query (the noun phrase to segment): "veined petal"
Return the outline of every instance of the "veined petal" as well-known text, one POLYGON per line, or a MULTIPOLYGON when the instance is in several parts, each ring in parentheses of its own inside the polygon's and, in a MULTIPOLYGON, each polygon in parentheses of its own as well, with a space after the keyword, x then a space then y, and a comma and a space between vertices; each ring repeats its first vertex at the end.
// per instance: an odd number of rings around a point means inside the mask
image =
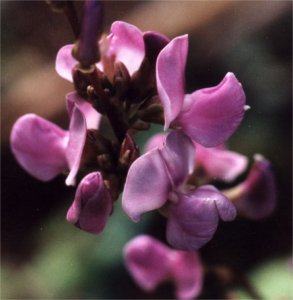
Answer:
POLYGON ((223 147, 206 148, 200 145, 201 144, 196 144, 196 164, 204 169, 207 175, 215 179, 222 180, 226 182, 230 182, 236 179, 240 174, 244 172, 247 167, 248 161, 247 157, 239 153, 227 150, 222 148, 223 147))
POLYGON ((98 129, 100 121, 102 116, 95 110, 91 104, 83 99, 75 92, 71 92, 66 95, 67 104, 67 108, 70 116, 76 104, 76 106, 80 109, 84 116, 86 121, 86 125, 87 129, 98 129))
POLYGON ((158 209, 164 205, 167 200, 168 193, 172 190, 172 185, 167 172, 166 166, 159 149, 155 149, 143 155, 134 161, 129 170, 127 176, 122 197, 122 206, 126 214, 135 222, 139 221, 141 214, 153 210, 158 209))
POLYGON ((86 138, 86 123, 85 118, 78 106, 75 106, 72 111, 70 122, 69 133, 69 139, 68 146, 66 150, 66 156, 68 163, 70 171, 66 180, 66 185, 75 185, 75 177, 78 171, 86 138))
POLYGON ((151 237, 144 235, 140 235, 127 243, 124 248, 123 253, 126 266, 132 276, 134 280, 140 287, 146 291, 151 291, 155 289, 159 284, 167 279, 169 274, 170 268, 170 260, 168 256, 170 250, 164 245, 160 242, 151 237))
POLYGON ((176 289, 176 293, 177 299, 195 299, 200 293, 202 289, 203 277, 203 269, 202 264, 198 255, 196 251, 179 251, 173 250, 169 255, 171 262, 171 277, 175 283, 176 289))
POLYGON ((20 165, 31 175, 40 180, 45 181, 50 180, 67 169, 67 164, 65 154, 68 141, 68 132, 63 130, 54 124, 34 114, 26 114, 17 120, 12 129, 10 140, 12 151, 20 165))
POLYGON ((194 169, 195 155, 195 149, 193 143, 190 138, 185 135, 179 131, 173 131, 168 134, 166 138, 164 147, 160 150, 163 157, 169 173, 169 177, 171 178, 174 188, 179 186, 186 181, 187 177, 192 173, 194 169))
POLYGON ((185 84, 185 68, 187 56, 188 42, 188 35, 184 35, 175 38, 168 43, 159 54, 157 59, 156 72, 157 88, 160 99, 164 109, 165 124, 164 126, 165 130, 169 127, 171 122, 177 117, 183 105, 185 84))
POLYGON ((255 160, 253 165, 250 171, 248 176, 245 181, 235 188, 238 192, 238 197, 233 200, 239 214, 251 219, 255 219, 255 220, 267 217, 272 214, 276 206, 277 199, 277 195, 276 186, 274 175, 272 171, 270 162, 262 156, 258 154, 259 155, 255 155, 255 160))
POLYGON ((115 60, 123 62, 126 67, 131 75, 138 70, 144 58, 145 54, 145 49, 143 37, 143 33, 139 29, 133 25, 121 21, 117 21, 112 24, 111 29, 112 34, 109 35, 109 54, 114 54, 116 58, 115 60))
POLYGON ((102 175, 98 172, 94 172, 85 176, 79 184, 76 191, 75 198, 67 214, 67 220, 75 225, 81 229, 94 234, 99 234, 104 228, 108 218, 112 210, 112 199, 110 193, 105 186, 103 180, 102 175))
POLYGON ((78 62, 72 55, 72 50, 74 46, 74 44, 70 44, 64 46, 58 51, 56 59, 55 68, 58 74, 63 78, 71 82, 73 82, 72 71, 74 67, 74 66, 78 64, 78 62))
POLYGON ((227 73, 227 74, 220 84, 215 87, 202 89, 185 96, 183 108, 175 122, 188 135, 196 142, 207 147, 212 147, 223 143, 233 134, 240 124, 243 118, 245 110, 245 95, 242 86, 233 73, 227 73))
POLYGON ((218 224, 220 218, 226 221, 234 219, 236 216, 236 210, 232 203, 221 193, 213 186, 206 185, 185 194, 179 194, 179 201, 170 205, 167 227, 167 240, 174 248, 185 250, 197 250, 211 240, 217 228, 218 224))

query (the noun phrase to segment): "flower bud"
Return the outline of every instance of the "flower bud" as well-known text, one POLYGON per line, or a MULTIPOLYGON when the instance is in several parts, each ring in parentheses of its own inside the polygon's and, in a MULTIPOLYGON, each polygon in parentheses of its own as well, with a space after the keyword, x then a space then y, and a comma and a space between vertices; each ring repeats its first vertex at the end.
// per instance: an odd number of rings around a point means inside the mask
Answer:
POLYGON ((137 159, 139 155, 139 150, 137 146, 131 136, 127 134, 121 146, 120 153, 120 162, 122 165, 129 166, 131 165, 133 161, 137 159))
POLYGON ((97 172, 93 172, 84 177, 81 182, 80 182, 76 191, 75 198, 67 214, 67 220, 83 230, 93 234, 98 234, 103 231, 108 218, 112 210, 112 199, 110 193, 105 186, 103 180, 101 173, 97 172))
POLYGON ((272 171, 270 162, 263 157, 259 154, 254 157, 255 161, 246 180, 234 188, 232 189, 232 193, 228 191, 227 196, 233 195, 231 199, 236 207, 238 213, 244 217, 256 220, 269 216, 275 209, 277 196, 275 179, 272 171))
POLYGON ((101 32, 102 22, 102 5, 101 1, 95 0, 86 0, 84 7, 84 14, 81 34, 80 39, 76 46, 73 50, 73 54, 76 58, 81 64, 83 68, 87 68, 99 61, 100 57, 98 46, 98 36, 101 32))

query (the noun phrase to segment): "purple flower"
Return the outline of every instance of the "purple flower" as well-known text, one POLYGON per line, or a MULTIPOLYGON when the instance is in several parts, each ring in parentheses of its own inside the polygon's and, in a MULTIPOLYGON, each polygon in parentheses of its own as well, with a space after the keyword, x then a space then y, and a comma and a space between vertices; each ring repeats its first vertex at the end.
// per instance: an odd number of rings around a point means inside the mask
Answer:
POLYGON ((248 158, 242 154, 232 151, 228 150, 225 145, 221 145, 216 147, 208 148, 204 147, 200 144, 196 144, 196 159, 197 167, 202 168, 205 172, 210 178, 220 180, 226 182, 231 182, 237 178, 241 174, 246 170, 248 163, 248 158))
POLYGON ((235 205, 238 213, 243 216, 251 219, 256 220, 264 218, 269 216, 274 210, 276 206, 277 196, 275 179, 272 171, 270 162, 261 155, 257 154, 254 158, 255 160, 253 165, 245 181, 241 183, 237 186, 225 192, 225 193, 231 200, 235 205))
POLYGON ((135 282, 145 291, 152 291, 161 283, 168 280, 174 282, 176 289, 176 297, 179 299, 192 299, 198 296, 201 291, 203 276, 203 270, 201 262, 196 252, 189 252, 174 250, 170 249, 159 241, 146 235, 141 235, 128 242, 124 248, 124 257, 126 265, 135 282))
POLYGON ((229 221, 234 219, 236 215, 236 211, 232 203, 219 191, 215 187, 207 185, 196 189, 188 190, 185 184, 189 175, 193 172, 195 152, 193 142, 186 136, 178 131, 173 131, 167 136, 163 147, 156 148, 137 159, 131 166, 128 173, 122 198, 122 206, 127 215, 135 222, 139 221, 141 214, 157 209, 161 209, 168 217, 167 226, 167 238, 169 243, 179 249, 186 250, 192 250, 200 248, 212 238, 217 227, 220 218, 225 221, 229 221))
POLYGON ((87 175, 82 179, 77 188, 74 200, 67 214, 67 220, 75 225, 81 229, 94 234, 99 234, 104 228, 106 223, 109 216, 112 211, 112 198, 110 194, 103 181, 102 175, 98 172, 94 172, 87 175))
MULTIPOLYGON (((239 175, 245 171, 247 167, 248 161, 247 157, 239 153, 232 151, 228 150, 225 145, 220 145, 216 147, 207 148, 199 144, 194 143, 196 150, 195 160, 195 164, 196 170, 201 168, 204 172, 204 176, 214 179, 220 180, 226 182, 230 182, 236 179, 239 175)), ((160 133, 155 135, 150 138, 145 146, 145 153, 157 147, 162 146, 167 134, 165 133, 160 133)))
POLYGON ((165 130, 171 126, 179 128, 196 142, 208 147, 212 147, 221 144, 225 141, 235 132, 243 118, 246 107, 245 104, 245 96, 241 84, 236 78, 233 73, 228 73, 224 78, 220 84, 214 87, 198 90, 190 94, 185 94, 184 87, 185 84, 184 75, 187 56, 188 42, 188 36, 184 35, 175 38, 165 46, 158 56, 156 68, 157 90, 164 109, 165 125, 165 130))
POLYGON ((13 153, 20 164, 29 174, 42 181, 49 181, 59 174, 69 169, 70 171, 66 180, 67 185, 75 185, 75 177, 78 171, 85 142, 87 126, 98 126, 100 115, 87 103, 86 103, 74 93, 67 94, 67 105, 70 117, 69 131, 65 131, 56 125, 34 114, 27 114, 19 118, 13 126, 10 138, 11 148, 13 153))
MULTIPOLYGON (((115 21, 111 27, 111 33, 105 38, 100 41, 100 51, 103 59, 96 65, 100 70, 108 73, 113 71, 111 65, 111 60, 120 61, 126 66, 130 75, 131 75, 138 70, 145 56, 145 48, 143 34, 138 28, 133 25, 120 21, 115 21)), ((79 63, 71 54, 74 44, 63 46, 58 52, 56 60, 56 72, 62 77, 70 81, 73 81, 72 76, 72 69, 79 63)))

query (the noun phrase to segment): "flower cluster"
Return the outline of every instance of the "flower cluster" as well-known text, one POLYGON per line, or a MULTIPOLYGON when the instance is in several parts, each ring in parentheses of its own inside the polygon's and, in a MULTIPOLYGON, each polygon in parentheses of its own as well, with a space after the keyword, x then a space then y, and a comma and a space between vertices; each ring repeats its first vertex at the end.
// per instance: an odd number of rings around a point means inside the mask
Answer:
POLYGON ((57 55, 56 70, 59 76, 74 83, 75 91, 66 95, 66 104, 70 122, 68 131, 34 114, 28 114, 16 120, 11 133, 11 148, 20 165, 30 174, 39 180, 49 181, 61 173, 67 173, 66 185, 78 185, 74 200, 67 214, 67 220, 86 232, 97 234, 103 230, 113 209, 113 204, 122 192, 122 208, 134 222, 138 222, 142 214, 157 209, 167 220, 167 241, 174 249, 170 249, 151 237, 141 236, 126 245, 124 254, 127 266, 137 283, 145 290, 152 290, 162 281, 171 280, 175 283, 178 298, 194 298, 200 293, 202 279, 202 266, 195 251, 212 239, 220 220, 231 221, 238 214, 255 219, 265 217, 273 211, 276 202, 274 178, 268 161, 260 155, 256 155, 254 164, 243 182, 226 190, 219 190, 213 183, 219 181, 231 183, 247 169, 248 160, 244 155, 228 150, 224 144, 239 126, 248 108, 242 86, 233 73, 229 72, 218 85, 184 94, 185 81, 184 74, 187 60, 188 36, 184 35, 171 40, 158 32, 141 32, 136 26, 120 21, 113 22, 110 35, 100 35, 101 13, 99 1, 86 1, 85 14, 80 38, 76 43, 62 47, 57 55), (148 129, 152 123, 158 123, 172 131, 153 136, 146 146, 144 155, 139 156, 139 149, 132 136, 138 131, 148 129), (100 128, 100 122, 106 120, 112 131, 106 136, 100 128))

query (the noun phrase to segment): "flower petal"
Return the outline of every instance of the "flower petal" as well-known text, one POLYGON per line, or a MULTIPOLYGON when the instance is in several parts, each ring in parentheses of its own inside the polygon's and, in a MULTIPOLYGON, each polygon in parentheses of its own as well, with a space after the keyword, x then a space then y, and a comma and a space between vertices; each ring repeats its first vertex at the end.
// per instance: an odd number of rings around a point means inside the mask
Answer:
POLYGON ((200 145, 201 144, 196 144, 196 165, 202 167, 208 175, 214 179, 222 180, 226 182, 230 182, 236 179, 240 174, 244 172, 247 167, 248 161, 247 157, 239 153, 227 150, 221 148, 223 147, 206 148, 200 145))
POLYGON ((170 42, 167 45, 160 53, 157 60, 156 70, 157 90, 164 109, 165 123, 164 128, 167 129, 172 121, 177 117, 183 105, 185 84, 185 68, 187 56, 188 40, 188 35, 184 35, 175 38, 170 42))
POLYGON ((133 25, 121 21, 117 21, 112 24, 111 29, 112 34, 108 37, 110 42, 109 49, 109 55, 113 53, 116 57, 115 61, 120 61, 124 63, 128 70, 130 75, 131 75, 138 70, 144 58, 145 54, 145 49, 143 37, 143 33, 139 29, 133 25))
POLYGON ((245 95, 242 86, 233 73, 227 73, 227 74, 220 84, 215 87, 202 89, 185 96, 183 108, 175 122, 188 135, 196 142, 207 147, 212 147, 223 143, 233 134, 240 124, 243 118, 245 110, 245 95))
POLYGON ((255 161, 249 174, 246 180, 237 187, 235 188, 239 191, 239 196, 233 201, 239 213, 240 214, 248 218, 256 220, 267 217, 272 214, 276 206, 277 198, 276 185, 274 175, 272 171, 270 162, 262 156, 258 154, 259 155, 255 155, 255 161))
POLYGON ((169 255, 172 262, 171 264, 171 276, 176 286, 176 295, 177 299, 195 299, 200 293, 202 289, 203 277, 203 268, 200 259, 198 255, 195 251, 179 251, 173 250, 169 255))
POLYGON ((73 82, 72 71, 74 67, 78 64, 78 62, 72 55, 72 50, 74 46, 73 44, 69 44, 64 46, 58 51, 56 59, 55 68, 58 74, 63 78, 71 82, 73 82))
POLYGON ((168 172, 166 166, 159 149, 154 149, 154 150, 143 155, 134 161, 129 170, 127 176, 122 197, 122 206, 126 214, 135 222, 139 221, 141 214, 153 210, 158 209, 164 205, 167 200, 168 193, 172 190, 171 182, 168 176, 168 172))
POLYGON ((171 203, 169 210, 169 214, 167 226, 167 240, 174 248, 185 250, 197 250, 211 240, 218 226, 219 217, 226 221, 234 219, 236 215, 235 209, 232 203, 221 193, 213 186, 206 185, 185 194, 179 194, 179 199, 177 203, 171 203))
POLYGON ((45 181, 50 180, 67 169, 65 153, 68 141, 68 133, 52 123, 34 114, 26 114, 17 120, 12 129, 10 140, 12 151, 20 165, 31 175, 40 180, 45 181))
POLYGON ((67 108, 70 116, 76 104, 85 117, 87 126, 86 125, 87 129, 98 129, 100 121, 102 116, 95 110, 91 104, 83 99, 75 92, 71 92, 66 95, 67 104, 67 108))
POLYGON ((68 146, 66 150, 66 156, 68 163, 70 171, 66 180, 66 185, 75 185, 75 177, 78 171, 80 164, 85 143, 86 137, 86 123, 85 118, 78 106, 75 106, 72 111, 70 122, 69 133, 69 139, 68 146))
POLYGON ((168 256, 169 250, 165 245, 158 241, 153 238, 146 235, 140 235, 127 243, 124 248, 123 252, 126 265, 127 268, 135 281, 140 287, 146 291, 151 291, 155 289, 160 283, 166 280, 169 274, 170 268, 170 261, 168 256))
POLYGON ((67 214, 67 220, 75 225, 81 229, 94 234, 99 234, 104 228, 108 218, 112 210, 112 199, 110 193, 105 186, 103 180, 102 175, 98 172, 94 172, 85 176, 79 184, 76 191, 75 198, 67 214))
POLYGON ((192 173, 194 169, 195 155, 195 151, 194 146, 191 140, 185 135, 179 131, 173 131, 167 135, 165 142, 165 146, 160 149, 162 155, 165 161, 168 170, 169 176, 172 182, 174 188, 176 188, 185 182, 188 176, 192 173))
POLYGON ((147 142, 144 147, 144 153, 146 153, 156 148, 162 148, 167 136, 167 133, 160 133, 153 135, 147 142))

